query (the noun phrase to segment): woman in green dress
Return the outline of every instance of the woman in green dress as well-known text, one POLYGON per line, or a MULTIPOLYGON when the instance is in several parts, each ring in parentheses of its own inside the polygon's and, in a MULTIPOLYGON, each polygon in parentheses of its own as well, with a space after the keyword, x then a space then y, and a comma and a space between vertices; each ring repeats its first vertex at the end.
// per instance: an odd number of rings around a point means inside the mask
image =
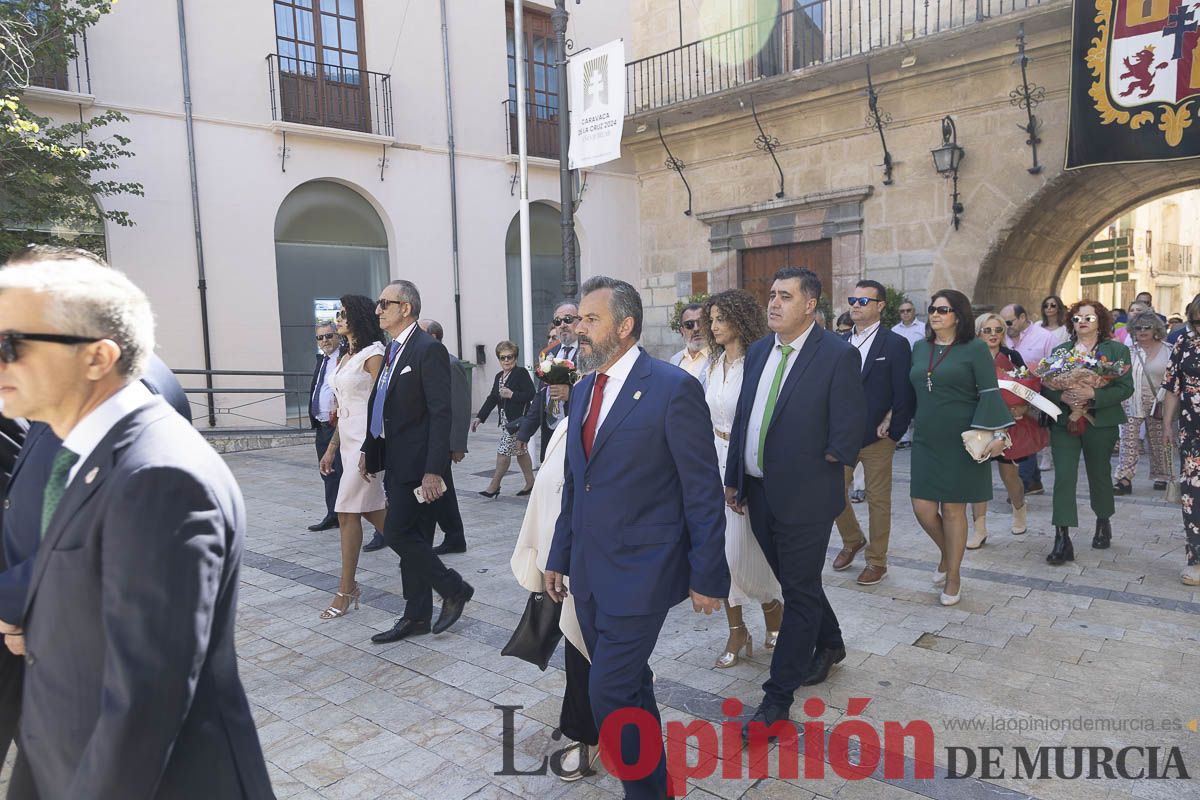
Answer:
POLYGON ((999 456, 1008 445, 1004 430, 1015 423, 999 392, 993 360, 986 345, 976 337, 969 299, 960 292, 948 289, 936 292, 928 310, 929 331, 925 340, 915 343, 910 377, 917 399, 911 462, 911 499, 918 522, 941 551, 934 587, 943 587, 939 601, 946 606, 957 604, 961 596, 960 570, 968 531, 967 508, 973 503, 992 499, 991 462, 977 463, 966 451, 961 434, 970 428, 992 430, 994 438, 987 451, 988 458, 999 456))
MULTIPOLYGON (((1110 519, 1115 509, 1110 460, 1119 436, 1120 426, 1128 420, 1122 404, 1134 391, 1131 373, 1127 370, 1124 375, 1099 388, 1081 387, 1061 392, 1043 386, 1042 394, 1064 409, 1050 429, 1050 441, 1055 470, 1052 523, 1055 527, 1055 542, 1046 562, 1056 565, 1075 560, 1069 529, 1079 525, 1076 495, 1079 461, 1082 453, 1089 486, 1091 507, 1097 518, 1092 548, 1107 549, 1112 537, 1110 519), (1068 418, 1072 409, 1086 410, 1091 417, 1080 436, 1068 431, 1068 418)), ((1130 366, 1130 353, 1127 347, 1113 338, 1113 319, 1107 308, 1098 301, 1083 298, 1069 309, 1066 324, 1070 338, 1051 351, 1051 359, 1057 353, 1075 350, 1130 366)))

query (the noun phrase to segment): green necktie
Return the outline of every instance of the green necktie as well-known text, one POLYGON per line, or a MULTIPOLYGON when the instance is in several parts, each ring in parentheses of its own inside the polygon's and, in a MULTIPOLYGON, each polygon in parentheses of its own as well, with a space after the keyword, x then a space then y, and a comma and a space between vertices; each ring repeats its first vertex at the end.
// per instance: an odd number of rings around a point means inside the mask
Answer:
POLYGON ((763 464, 765 445, 768 429, 771 422, 790 354, 795 351, 791 345, 781 345, 782 356, 772 382, 765 407, 759 435, 759 443, 757 461, 760 472, 763 468, 763 464))
POLYGON ((49 524, 65 492, 68 476, 72 467, 79 459, 80 455, 62 446, 56 454, 53 461, 50 475, 44 493, 41 521, 41 536, 44 537, 49 524))

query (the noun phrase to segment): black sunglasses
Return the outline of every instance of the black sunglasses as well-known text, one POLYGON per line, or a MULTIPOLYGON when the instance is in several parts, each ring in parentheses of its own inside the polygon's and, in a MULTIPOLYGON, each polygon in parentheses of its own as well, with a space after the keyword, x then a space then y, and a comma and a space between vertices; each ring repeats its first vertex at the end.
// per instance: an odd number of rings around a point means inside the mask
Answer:
POLYGON ((36 341, 72 345, 99 342, 101 338, 59 334, 46 334, 15 332, 0 333, 0 362, 6 363, 15 363, 19 358, 18 343, 24 341, 36 341))
POLYGON ((518 358, 516 354, 507 353, 509 354, 500 354, 497 358, 501 361, 514 361, 518 358))
POLYGON ((915 313, 915 308, 900 308, 898 312, 902 314, 915 313))
POLYGON ((871 302, 885 302, 877 298, 859 297, 852 297, 847 297, 848 304, 852 307, 856 305, 860 307, 866 307, 871 302))
POLYGON ((945 305, 935 306, 931 304, 927 310, 929 314, 947 315, 955 312, 951 306, 945 305))
POLYGON ((321 342, 331 340, 336 338, 337 334, 331 333, 325 334, 319 334, 315 336, 316 340, 321 342))
POLYGON ((1138 325, 1134 326, 1134 330, 1139 331, 1148 331, 1153 330, 1153 326, 1149 325, 1138 325))
POLYGON ((681 327, 689 331, 697 329, 700 325, 700 320, 689 320, 681 323, 681 327))
POLYGON ((1047 303, 1042 306, 1043 310, 1044 309, 1058 308, 1058 304, 1050 302, 1052 303, 1047 303))
POLYGON ((385 311, 393 305, 399 305, 408 301, 400 300, 391 300, 384 298, 380 298, 376 304, 378 308, 385 311))
POLYGON ((572 324, 580 320, 581 317, 574 315, 566 315, 562 317, 554 317, 551 321, 554 326, 558 326, 564 324, 572 324))

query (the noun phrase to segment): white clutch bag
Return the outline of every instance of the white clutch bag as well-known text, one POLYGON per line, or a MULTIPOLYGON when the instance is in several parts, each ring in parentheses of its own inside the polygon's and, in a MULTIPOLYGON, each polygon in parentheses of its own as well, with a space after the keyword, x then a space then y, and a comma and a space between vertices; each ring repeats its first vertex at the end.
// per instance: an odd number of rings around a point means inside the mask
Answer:
MULTIPOLYGON (((985 453, 994 439, 993 432, 989 430, 975 429, 970 429, 961 434, 966 452, 978 463, 988 462, 989 456, 985 453)), ((1011 446, 1011 438, 1008 433, 1004 431, 1003 438, 1005 449, 1011 446)))

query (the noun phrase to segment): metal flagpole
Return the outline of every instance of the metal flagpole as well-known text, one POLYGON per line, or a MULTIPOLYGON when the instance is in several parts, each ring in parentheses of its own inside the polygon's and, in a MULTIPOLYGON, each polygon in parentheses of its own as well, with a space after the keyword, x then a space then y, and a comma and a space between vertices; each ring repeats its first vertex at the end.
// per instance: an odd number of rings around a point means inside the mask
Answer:
POLYGON ((526 50, 523 23, 523 6, 519 0, 513 4, 515 42, 518 145, 520 192, 519 219, 520 237, 522 322, 522 350, 529 364, 535 365, 536 352, 533 343, 532 281, 528 178, 527 134, 527 120, 528 100, 526 94, 526 50))

